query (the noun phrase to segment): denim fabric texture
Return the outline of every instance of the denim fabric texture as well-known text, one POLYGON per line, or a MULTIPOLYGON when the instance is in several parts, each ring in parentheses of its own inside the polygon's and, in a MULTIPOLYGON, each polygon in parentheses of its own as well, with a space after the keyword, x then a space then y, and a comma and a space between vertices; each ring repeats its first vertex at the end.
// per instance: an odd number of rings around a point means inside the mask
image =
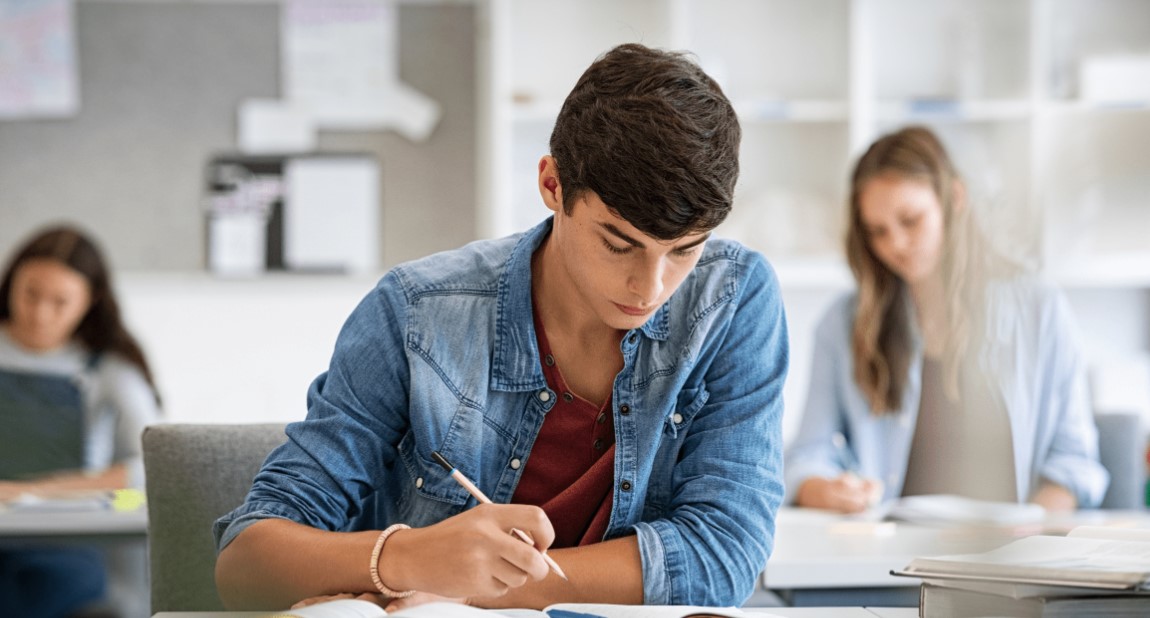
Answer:
MULTIPOLYGON (((341 331, 329 369, 309 387, 307 420, 287 426, 288 441, 269 456, 244 504, 215 523, 217 546, 222 549, 249 524, 265 518, 285 518, 325 530, 381 529, 397 521, 417 527, 433 524, 475 505, 475 500, 432 460, 431 451, 438 450, 495 502, 509 502, 530 455, 532 444, 556 398, 544 380, 532 319, 531 256, 551 231, 551 218, 528 232, 497 240, 477 242, 394 268, 356 308, 341 331)), ((788 343, 782 301, 774 272, 762 256, 732 241, 711 239, 692 274, 644 326, 626 333, 620 344, 625 366, 614 381, 613 404, 617 443, 613 503, 606 539, 637 533, 642 562, 646 604, 738 605, 751 594, 773 545, 775 515, 783 497, 781 424, 782 390, 788 363, 788 343)))
MULTIPOLYGON (((1020 502, 1027 501, 1044 478, 1069 489, 1082 509, 1098 506, 1105 493, 1110 477, 1099 461, 1097 429, 1094 423, 1086 370, 1086 360, 1067 300, 1056 288, 1032 276, 1027 275, 993 281, 987 289, 988 315, 983 349, 979 356, 980 371, 994 383, 999 405, 1004 406, 1011 425, 1017 492, 1020 502)), ((787 499, 791 501, 803 481, 812 476, 834 477, 843 472, 841 458, 831 436, 841 431, 858 461, 858 474, 884 481, 885 500, 901 496, 920 402, 923 353, 921 338, 917 333, 901 408, 894 413, 875 416, 853 378, 851 331, 857 300, 853 293, 842 297, 829 309, 817 328, 809 392, 800 427, 786 454, 787 499)))

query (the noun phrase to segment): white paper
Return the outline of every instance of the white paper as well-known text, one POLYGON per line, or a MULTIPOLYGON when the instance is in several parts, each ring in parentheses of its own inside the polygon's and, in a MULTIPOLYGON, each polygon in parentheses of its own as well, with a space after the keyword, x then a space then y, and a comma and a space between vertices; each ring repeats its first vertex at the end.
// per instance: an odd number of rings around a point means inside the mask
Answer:
POLYGON ((430 98, 401 83, 398 74, 398 33, 397 10, 393 1, 340 0, 329 2, 294 0, 285 4, 281 29, 284 95, 287 100, 311 114, 320 128, 351 129, 390 128, 413 140, 427 139, 441 115, 440 106, 430 98))
POLYGON ((250 99, 241 103, 238 120, 238 139, 240 151, 249 154, 279 154, 309 152, 314 151, 317 143, 315 123, 311 115, 303 109, 283 101, 267 99, 250 99))
POLYGON ((292 158, 285 166, 284 231, 284 259, 288 268, 295 270, 345 271, 355 273, 370 273, 377 269, 379 249, 378 239, 379 169, 375 160, 365 157, 333 157, 292 158))
POLYGON ((0 118, 47 117, 74 115, 79 107, 73 4, 72 0, 22 0, 18 2, 0 2, 0 118))

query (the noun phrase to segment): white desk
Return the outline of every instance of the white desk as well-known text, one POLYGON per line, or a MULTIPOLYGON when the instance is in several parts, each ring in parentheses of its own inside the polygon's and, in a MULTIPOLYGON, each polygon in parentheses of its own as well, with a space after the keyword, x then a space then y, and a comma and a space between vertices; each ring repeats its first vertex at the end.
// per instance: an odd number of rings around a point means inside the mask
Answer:
POLYGON ((145 539, 147 531, 147 513, 144 507, 131 511, 120 512, 109 509, 66 511, 7 509, 0 506, 0 542, 6 543, 10 541, 29 542, 58 541, 62 542, 145 539))
POLYGON ((889 575, 890 571, 904 568, 914 557, 989 551, 1019 537, 1042 533, 1064 533, 1076 525, 1150 525, 1150 511, 1083 511, 1072 514, 1051 516, 1041 524, 1030 526, 960 526, 952 527, 894 522, 872 521, 811 509, 781 508, 777 520, 774 552, 761 578, 761 585, 794 605, 916 605, 919 580, 889 575))

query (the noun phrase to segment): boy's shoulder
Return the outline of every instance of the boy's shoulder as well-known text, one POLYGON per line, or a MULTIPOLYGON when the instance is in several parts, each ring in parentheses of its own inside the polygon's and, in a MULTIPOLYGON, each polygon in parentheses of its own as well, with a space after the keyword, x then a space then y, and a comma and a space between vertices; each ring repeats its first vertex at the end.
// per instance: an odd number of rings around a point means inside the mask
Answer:
POLYGON ((503 238, 478 240, 457 248, 436 253, 397 265, 390 271, 409 292, 495 287, 506 268, 511 254, 524 234, 520 233, 503 238))

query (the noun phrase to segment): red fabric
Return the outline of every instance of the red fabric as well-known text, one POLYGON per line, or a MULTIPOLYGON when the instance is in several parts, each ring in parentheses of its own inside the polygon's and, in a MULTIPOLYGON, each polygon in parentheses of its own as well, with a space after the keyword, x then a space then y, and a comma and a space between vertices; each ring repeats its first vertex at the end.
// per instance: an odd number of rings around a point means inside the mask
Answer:
POLYGON ((552 547, 569 547, 602 541, 607 526, 611 508, 614 479, 614 429, 610 398, 600 407, 570 392, 553 357, 540 321, 536 315, 535 323, 543 370, 549 387, 558 395, 556 402, 545 418, 511 502, 540 506, 548 516, 557 535, 552 547))

